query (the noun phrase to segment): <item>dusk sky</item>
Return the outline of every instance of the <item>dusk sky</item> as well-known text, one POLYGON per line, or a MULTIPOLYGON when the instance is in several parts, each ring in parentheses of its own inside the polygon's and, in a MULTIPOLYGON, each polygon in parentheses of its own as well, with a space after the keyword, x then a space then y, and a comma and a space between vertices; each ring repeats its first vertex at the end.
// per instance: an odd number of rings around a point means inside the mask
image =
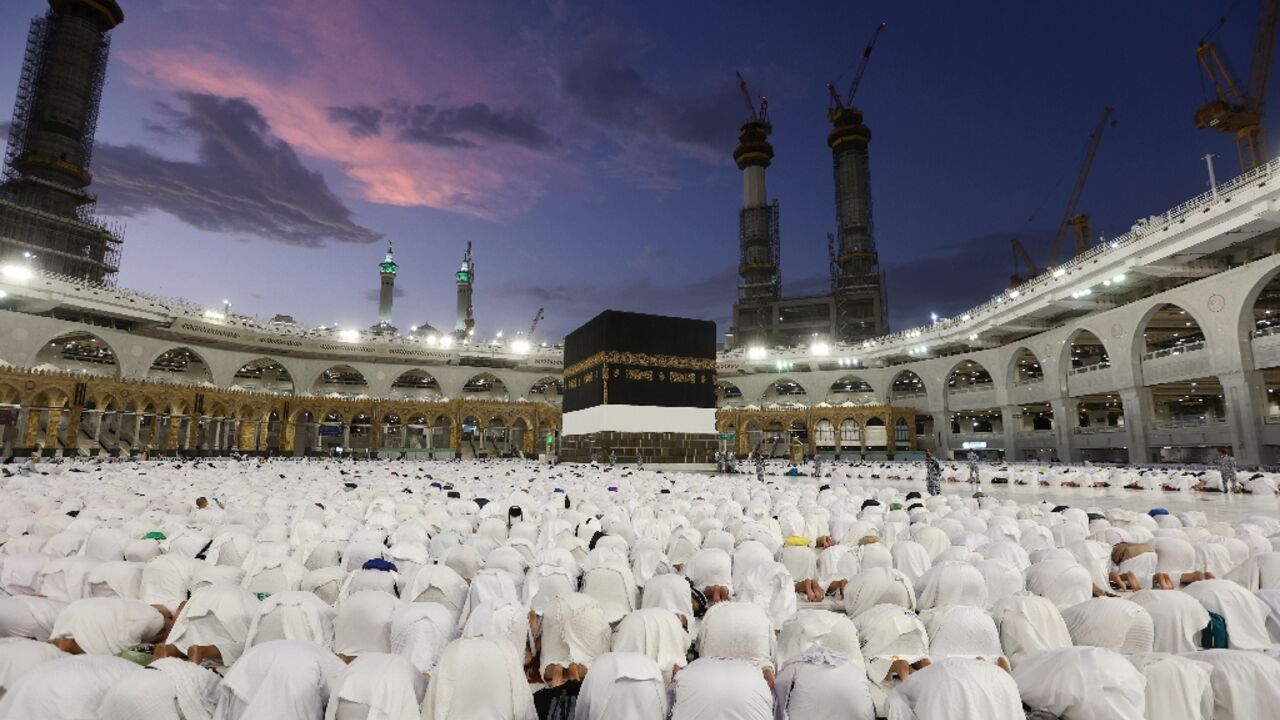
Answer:
MULTIPOLYGON (((214 306, 229 298, 236 313, 293 315, 303 323, 367 327, 376 321, 377 265, 390 239, 400 265, 394 322, 453 327, 454 273, 468 240, 477 259, 476 314, 480 336, 526 329, 539 305, 547 310, 536 340, 556 340, 606 307, 714 319, 725 332, 735 296, 741 178, 730 156, 745 112, 733 72, 769 98, 776 158, 768 171, 769 196, 780 200, 783 288, 787 295, 826 291, 826 233, 835 230, 826 82, 845 88, 875 24, 888 21, 856 100, 874 134, 870 147, 876 240, 887 276, 891 325, 896 330, 976 305, 1005 287, 1012 267, 1009 237, 1024 237, 1042 263, 1093 126, 1105 105, 1116 107, 1080 207, 1108 237, 1208 189, 1203 154, 1213 152, 1220 181, 1240 172, 1231 138, 1192 127, 1192 113, 1206 96, 1193 49, 1233 2, 703 2, 347 0, 120 0, 127 19, 114 33, 92 170, 100 211, 127 224, 119 285, 214 306)), ((29 18, 44 12, 44 0, 9 0, 0 30, 0 118, 10 118, 29 18)), ((1240 1, 1214 40, 1241 83, 1248 68, 1258 3, 1240 1)))

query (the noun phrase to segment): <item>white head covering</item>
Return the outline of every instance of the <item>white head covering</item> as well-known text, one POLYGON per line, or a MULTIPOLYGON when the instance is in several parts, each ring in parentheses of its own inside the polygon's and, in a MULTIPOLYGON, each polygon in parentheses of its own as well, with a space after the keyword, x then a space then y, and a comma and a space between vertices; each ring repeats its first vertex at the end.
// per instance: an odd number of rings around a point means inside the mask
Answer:
POLYGON ((1101 647, 1125 654, 1147 653, 1152 651, 1154 634, 1152 618, 1142 605, 1123 598, 1097 597, 1062 610, 1062 615, 1075 645, 1101 647))
POLYGON ((1094 647, 1069 647, 1037 652, 1022 659, 1014 666, 1013 675, 1024 703, 1035 710, 1044 710, 1056 715, 1084 720, 1145 720, 1145 677, 1122 656, 1112 651, 1094 647))
POLYGON ((141 643, 159 633, 164 626, 165 618, 155 608, 141 601, 118 598, 87 598, 70 603, 59 615, 50 634, 50 639, 65 638, 74 638, 81 649, 90 654, 114 655, 141 643))
POLYGON ((334 651, 339 654, 352 656, 364 653, 387 653, 390 649, 390 630, 391 618, 399 604, 399 600, 393 595, 380 591, 360 591, 345 599, 334 620, 334 651))
POLYGON ((263 643, 251 648, 232 666, 219 687, 217 709, 214 716, 220 720, 237 720, 253 718, 275 718, 281 720, 314 720, 322 716, 331 690, 346 667, 332 652, 315 643, 290 640, 280 640, 263 643))
POLYGON ((1024 657, 1042 650, 1068 647, 1072 645, 1072 639, 1060 612, 1055 604, 1049 599, 1027 593, 1006 597, 995 603, 992 609, 992 615, 1000 632, 1001 643, 1006 655, 1015 667, 1024 657))
POLYGON ((1142 606, 1151 617, 1153 628, 1153 651, 1164 653, 1183 653, 1200 649, 1199 635, 1210 622, 1209 613, 1194 597, 1183 592, 1145 589, 1128 596, 1128 600, 1142 606))
POLYGON ((516 654, 508 643, 487 638, 464 638, 453 641, 445 650, 429 685, 421 714, 422 720, 468 720, 479 717, 495 720, 536 720, 532 694, 516 654))
POLYGON ((609 652, 597 657, 580 689, 575 708, 575 720, 663 720, 667 713, 667 694, 663 674, 650 656, 628 652, 609 652))
POLYGON ((786 662, 778 674, 775 685, 777 720, 796 720, 836 716, 850 720, 873 720, 875 712, 865 673, 860 663, 853 662, 842 653, 815 644, 786 662))
POLYGON ((436 664, 448 643, 456 637, 456 623, 451 610, 437 603, 409 603, 401 606, 392 617, 390 630, 391 652, 405 657, 423 674, 433 673, 436 664))
POLYGON ((184 653, 192 645, 212 645, 217 647, 225 665, 230 665, 236 661, 243 651, 250 627, 259 609, 260 603, 253 594, 237 586, 227 585, 212 585, 196 590, 177 616, 166 642, 175 645, 184 653))
POLYGON ((589 666, 593 659, 608 651, 610 639, 610 629, 599 604, 595 599, 581 593, 571 593, 555 597, 543 617, 542 634, 541 671, 545 674, 547 667, 554 664, 567 668, 571 663, 589 666))
POLYGON ((401 656, 374 652, 369 652, 360 655, 346 667, 337 680, 328 701, 325 714, 326 720, 337 720, 344 704, 351 703, 367 708, 366 720, 420 720, 419 706, 427 687, 426 682, 411 663, 401 656))
POLYGON ((613 653, 640 653, 652 659, 668 681, 673 668, 683 668, 687 663, 687 652, 690 642, 690 636, 684 629, 677 615, 663 608, 646 608, 633 611, 618 624, 612 640, 613 653))
POLYGON ((747 661, 759 667, 772 666, 776 642, 772 620, 764 610, 755 604, 743 602, 721 602, 711 606, 703 618, 698 643, 701 657, 738 659, 747 661))

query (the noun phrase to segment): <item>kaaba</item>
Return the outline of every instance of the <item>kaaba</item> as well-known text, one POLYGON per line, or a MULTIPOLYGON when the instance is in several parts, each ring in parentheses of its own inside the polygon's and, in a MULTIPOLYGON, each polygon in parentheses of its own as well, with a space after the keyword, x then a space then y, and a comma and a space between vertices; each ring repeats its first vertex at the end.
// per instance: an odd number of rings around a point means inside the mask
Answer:
POLYGON ((628 463, 640 455, 647 462, 670 463, 710 463, 718 446, 715 425, 715 322, 608 310, 569 334, 565 339, 562 458, 569 461, 606 460, 611 454, 628 463))

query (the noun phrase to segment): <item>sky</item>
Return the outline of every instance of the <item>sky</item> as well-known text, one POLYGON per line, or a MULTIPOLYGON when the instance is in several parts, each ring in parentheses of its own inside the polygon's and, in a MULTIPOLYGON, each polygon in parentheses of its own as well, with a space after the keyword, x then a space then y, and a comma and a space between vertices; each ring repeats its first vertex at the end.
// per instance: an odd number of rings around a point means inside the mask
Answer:
MULTIPOLYGON (((887 22, 856 98, 869 126, 875 237, 887 282, 890 324, 895 330, 963 312, 1005 288, 1014 266, 1009 240, 1019 236, 1043 264, 1092 128, 1106 105, 1117 110, 1104 136, 1079 208, 1109 237, 1208 189, 1204 155, 1212 152, 1220 181, 1240 172, 1231 137, 1192 127, 1192 113, 1207 97, 1194 49, 1208 31, 1242 83, 1252 47, 1258 0, 1039 3, 837 2, 634 3, 617 0, 120 0, 127 20, 115 30, 91 170, 100 214, 126 225, 119 285, 263 317, 284 313, 310 325, 371 326, 377 319, 378 265, 390 240, 399 266, 393 322, 452 329, 455 304, 454 274, 469 241, 476 260, 475 313, 480 337, 526 330, 539 306, 547 309, 534 340, 554 341, 606 308, 713 319, 727 332, 736 285, 741 177, 730 156, 746 111, 733 73, 741 71, 755 94, 768 96, 776 156, 768 172, 768 195, 781 201, 782 289, 788 296, 826 291, 827 235, 835 225, 826 83, 845 88, 877 23, 887 22)), ((20 22, 0 23, 0 119, 11 116, 27 27, 20 22)), ((40 0, 11 0, 10 16, 43 13, 40 0)))

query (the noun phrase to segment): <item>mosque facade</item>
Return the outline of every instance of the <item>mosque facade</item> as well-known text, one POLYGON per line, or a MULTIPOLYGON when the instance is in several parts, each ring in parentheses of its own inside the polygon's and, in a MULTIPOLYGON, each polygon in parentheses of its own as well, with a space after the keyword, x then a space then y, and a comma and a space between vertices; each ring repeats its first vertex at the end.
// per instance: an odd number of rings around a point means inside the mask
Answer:
MULTIPOLYGON (((913 457, 927 447, 947 456, 998 455, 1017 460, 1174 461, 1204 459, 1226 446, 1244 463, 1275 463, 1280 445, 1280 309, 1280 182, 1280 162, 1272 162, 1167 212, 1139 221, 1132 230, 958 316, 863 342, 733 348, 716 354, 717 428, 727 450, 790 456, 799 452, 854 457, 913 457)), ((0 405, 5 447, 80 454, 105 450, 313 452, 339 446, 370 450, 488 454, 538 453, 559 429, 564 351, 555 345, 457 340, 446 334, 394 334, 270 323, 10 264, 0 268, 0 405)))
MULTIPOLYGON (((769 202, 763 175, 773 156, 764 107, 743 125, 734 159, 743 173, 740 291, 732 329, 715 359, 716 427, 722 451, 792 457, 817 454, 848 459, 917 457, 926 448, 948 457, 976 454, 1015 460, 1145 462, 1205 460, 1227 447, 1245 464, 1280 463, 1280 163, 1274 160, 1167 210, 966 312, 888 335, 871 220, 866 128, 854 109, 831 116, 839 228, 831 240, 833 291, 828 297, 784 298, 779 287, 777 204, 769 202), (826 307, 815 315, 794 303, 826 307)), ((563 348, 521 336, 490 342, 476 340, 472 300, 476 271, 469 244, 458 273, 456 319, 450 332, 422 324, 399 333, 391 320, 397 265, 389 248, 378 267, 380 299, 377 323, 365 330, 301 326, 285 315, 267 321, 113 286, 115 236, 79 225, 75 253, 58 244, 66 232, 0 223, 0 441, 5 453, 87 454, 110 452, 309 454, 340 448, 383 454, 500 456, 557 450, 565 367, 563 348)), ((57 2, 34 24, 0 201, 3 217, 53 217, 43 207, 49 197, 69 197, 59 227, 85 223, 89 157, 110 29, 124 19, 115 2, 57 2), (82 80, 76 100, 54 91, 69 73, 82 80)))

